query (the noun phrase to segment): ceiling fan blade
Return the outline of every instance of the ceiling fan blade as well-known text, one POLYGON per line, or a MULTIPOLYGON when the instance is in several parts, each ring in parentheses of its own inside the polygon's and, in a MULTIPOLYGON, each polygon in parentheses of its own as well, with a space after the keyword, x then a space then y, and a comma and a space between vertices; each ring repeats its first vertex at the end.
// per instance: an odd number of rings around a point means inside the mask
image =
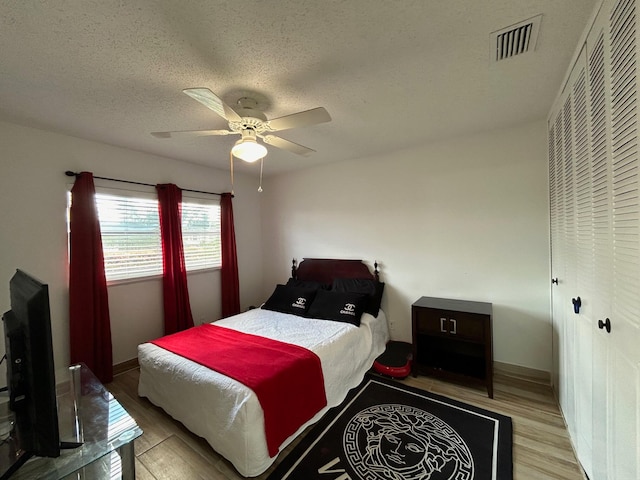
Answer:
POLYGON ((313 109, 296 113, 289 115, 269 120, 267 123, 269 131, 278 131, 317 124, 331 121, 331 117, 324 107, 318 107, 313 109))
POLYGON ((210 90, 206 88, 191 88, 189 89, 184 89, 183 92, 212 110, 219 115, 229 121, 241 121, 241 117, 230 107, 224 103, 221 99, 210 90))
POLYGON ((159 132, 151 132, 151 135, 157 138, 167 138, 183 136, 189 136, 193 137, 200 136, 227 135, 236 133, 228 130, 189 130, 185 131, 181 131, 159 132))
POLYGON ((295 153, 303 156, 307 156, 316 151, 311 149, 295 143, 273 135, 266 135, 260 136, 264 141, 264 142, 275 147, 295 153))

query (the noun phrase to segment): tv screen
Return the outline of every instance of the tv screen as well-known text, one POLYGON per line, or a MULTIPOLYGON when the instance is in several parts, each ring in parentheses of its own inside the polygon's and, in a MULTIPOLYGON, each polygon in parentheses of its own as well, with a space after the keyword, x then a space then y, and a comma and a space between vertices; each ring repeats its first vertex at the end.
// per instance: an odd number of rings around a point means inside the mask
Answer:
POLYGON ((21 449, 25 451, 27 457, 33 455, 51 457, 60 456, 60 448, 56 396, 55 372, 53 356, 48 286, 30 275, 18 269, 10 281, 10 294, 11 310, 3 314, 3 319, 7 360, 7 383, 10 409, 14 412, 18 439, 21 449))

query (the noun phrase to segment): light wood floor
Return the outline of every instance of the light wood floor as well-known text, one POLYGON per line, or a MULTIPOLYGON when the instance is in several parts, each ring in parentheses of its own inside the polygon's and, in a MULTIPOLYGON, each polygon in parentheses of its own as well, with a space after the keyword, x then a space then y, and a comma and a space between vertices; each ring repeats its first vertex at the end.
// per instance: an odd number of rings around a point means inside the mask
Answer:
MULTIPOLYGON (((494 399, 489 399, 484 390, 460 386, 427 377, 407 378, 404 383, 456 399, 509 416, 513 419, 514 433, 514 480, 538 480, 551 479, 584 480, 571 446, 567 431, 550 387, 535 382, 498 374, 494 384, 494 399)), ((107 387, 133 417, 144 431, 143 435, 135 441, 136 465, 136 476, 138 480, 188 480, 192 479, 215 480, 237 480, 243 478, 234 469, 230 463, 213 451, 205 440, 192 434, 185 428, 147 400, 137 396, 138 368, 118 375, 107 387)), ((292 444, 279 456, 278 461, 292 450, 292 444)), ((271 470, 256 478, 264 480, 271 470)))

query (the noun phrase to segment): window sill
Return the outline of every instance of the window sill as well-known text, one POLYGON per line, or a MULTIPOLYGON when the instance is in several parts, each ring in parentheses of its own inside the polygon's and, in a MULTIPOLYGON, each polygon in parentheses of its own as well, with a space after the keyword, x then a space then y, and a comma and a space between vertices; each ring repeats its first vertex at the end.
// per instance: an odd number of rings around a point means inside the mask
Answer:
MULTIPOLYGON (((158 274, 141 277, 129 278, 114 280, 107 280, 107 287, 125 285, 127 284, 138 283, 161 280, 163 276, 162 274, 158 274)), ((211 267, 213 268, 208 268, 189 271, 187 273, 187 277, 216 271, 220 271, 221 267, 211 267)))

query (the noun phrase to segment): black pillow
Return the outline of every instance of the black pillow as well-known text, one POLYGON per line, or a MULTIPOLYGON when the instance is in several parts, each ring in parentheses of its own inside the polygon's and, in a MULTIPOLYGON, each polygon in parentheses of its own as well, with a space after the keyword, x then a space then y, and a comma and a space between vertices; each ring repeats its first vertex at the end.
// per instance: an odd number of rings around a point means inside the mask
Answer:
POLYGON ((311 304, 316 293, 316 290, 308 289, 297 287, 287 286, 278 284, 273 293, 262 307, 263 309, 292 314, 301 316, 305 316, 311 304))
POLYGON ((364 294, 368 296, 368 302, 365 308, 365 312, 377 318, 379 311, 383 292, 385 284, 372 279, 360 278, 338 278, 333 280, 332 291, 341 292, 351 292, 364 294))
POLYGON ((359 293, 347 292, 338 292, 322 290, 318 290, 306 316, 313 318, 323 319, 349 323, 358 326, 368 300, 367 296, 359 293))
POLYGON ((325 290, 329 290, 331 287, 331 285, 324 284, 324 283, 312 280, 302 280, 291 278, 289 278, 286 285, 288 286, 299 287, 307 289, 311 289, 316 290, 320 289, 325 290))

